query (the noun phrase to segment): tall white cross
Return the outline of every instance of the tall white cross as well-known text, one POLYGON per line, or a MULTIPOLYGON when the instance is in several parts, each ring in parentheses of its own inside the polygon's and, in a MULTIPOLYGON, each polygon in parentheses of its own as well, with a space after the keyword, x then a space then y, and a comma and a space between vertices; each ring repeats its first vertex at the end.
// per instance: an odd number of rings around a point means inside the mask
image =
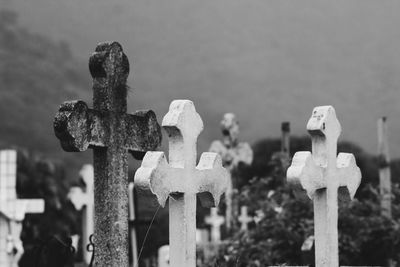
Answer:
POLYGON ((218 208, 211 208, 210 211, 210 216, 206 216, 205 219, 206 224, 210 225, 211 227, 211 242, 216 243, 220 243, 221 239, 221 233, 220 228, 223 224, 225 221, 223 216, 218 215, 218 208))
POLYGON ((84 182, 86 186, 85 192, 81 187, 72 187, 69 192, 68 197, 71 201, 77 210, 83 210, 82 219, 82 250, 85 263, 89 264, 91 260, 92 253, 86 250, 87 246, 89 243, 89 239, 90 235, 94 233, 94 173, 93 166, 89 164, 85 164, 80 171, 80 175, 84 182))
POLYGON ((338 188, 342 186, 346 186, 350 194, 351 198, 353 198, 361 181, 361 174, 360 170, 357 166, 353 154, 345 153, 340 153, 337 157, 337 141, 341 132, 341 127, 339 121, 337 120, 335 111, 332 106, 322 106, 314 108, 307 125, 307 130, 311 136, 312 144, 312 153, 308 152, 297 152, 292 160, 292 164, 287 172, 287 178, 289 182, 299 184, 306 190, 308 195, 314 201, 314 213, 315 249, 316 267, 339 267, 338 244, 338 188))
POLYGON ((128 186, 129 207, 129 219, 131 223, 130 230, 131 244, 132 262, 134 267, 139 265, 138 264, 137 243, 137 239, 135 223, 136 218, 135 215, 135 204, 134 187, 134 183, 130 182, 128 186))
POLYGON ((248 207, 246 206, 242 206, 241 209, 240 215, 238 219, 238 220, 241 224, 241 231, 245 231, 245 233, 248 229, 248 224, 253 221, 253 218, 249 216, 248 215, 248 207))
POLYGON ((18 267, 18 262, 24 251, 20 236, 22 229, 22 223, 27 213, 44 213, 44 200, 40 199, 18 199, 16 190, 17 170, 17 152, 14 150, 0 150, 0 210, 1 214, 0 219, 0 266, 14 267, 18 267))
POLYGON ((163 152, 147 152, 140 167, 135 174, 135 185, 138 190, 146 190, 150 189, 157 198, 160 205, 164 206, 169 197, 169 212, 170 262, 172 267, 196 267, 196 196, 198 193, 202 205, 208 207, 218 205, 220 197, 226 189, 228 183, 229 175, 226 169, 222 167, 221 157, 215 153, 203 153, 197 166, 196 161, 197 154, 196 149, 197 138, 203 129, 203 123, 192 102, 188 100, 175 100, 171 104, 168 112, 163 119, 162 126, 168 134, 169 144, 169 164, 163 152))

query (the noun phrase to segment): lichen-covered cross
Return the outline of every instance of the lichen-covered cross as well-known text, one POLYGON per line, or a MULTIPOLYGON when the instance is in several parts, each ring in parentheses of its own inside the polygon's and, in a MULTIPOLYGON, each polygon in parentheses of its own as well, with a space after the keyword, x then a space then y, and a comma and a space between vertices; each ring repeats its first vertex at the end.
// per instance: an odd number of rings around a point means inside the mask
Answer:
POLYGON ((315 251, 316 267, 339 267, 338 246, 338 188, 344 186, 348 188, 351 198, 353 198, 361 181, 361 174, 360 170, 357 166, 353 154, 345 153, 340 153, 337 157, 337 141, 341 132, 341 127, 339 121, 337 120, 335 111, 332 106, 321 106, 314 109, 307 125, 307 130, 311 136, 312 144, 312 153, 308 152, 298 152, 294 155, 292 163, 287 172, 287 178, 290 183, 299 184, 306 190, 308 195, 314 201, 314 211, 315 251))
POLYGON ((84 192, 81 187, 72 187, 69 192, 68 197, 71 201, 75 207, 75 209, 79 211, 83 209, 82 220, 82 252, 85 263, 88 264, 90 263, 92 255, 86 248, 89 243, 89 237, 93 234, 94 228, 94 191, 93 187, 94 179, 94 173, 93 166, 89 164, 85 164, 80 171, 80 175, 84 182, 86 187, 84 192))
POLYGON ((84 101, 73 101, 62 104, 55 118, 54 125, 55 134, 59 138, 64 151, 83 151, 89 148, 93 148, 94 174, 95 225, 94 239, 96 250, 94 261, 94 266, 114 266, 125 267, 129 266, 128 253, 128 175, 127 152, 131 152, 136 157, 143 155, 147 151, 156 149, 161 141, 161 131, 153 111, 139 111, 134 114, 127 114, 127 86, 126 82, 129 71, 129 62, 120 44, 116 42, 99 44, 89 61, 89 67, 93 80, 93 109, 89 109, 84 101))
POLYGON ((205 223, 211 226, 211 242, 216 243, 220 243, 221 239, 221 230, 220 228, 225 221, 223 216, 218 215, 218 209, 216 208, 211 208, 210 211, 210 215, 205 217, 205 223))
POLYGON ((168 134, 169 142, 169 164, 163 152, 148 152, 143 159, 142 165, 135 174, 135 185, 138 190, 150 190, 157 198, 160 205, 164 206, 169 197, 170 266, 177 267, 196 267, 196 195, 198 194, 202 205, 208 207, 217 206, 221 195, 226 189, 229 177, 227 170, 223 167, 219 155, 215 153, 203 153, 196 167, 197 156, 196 149, 197 139, 203 128, 203 123, 192 102, 188 100, 175 100, 171 104, 168 112, 163 119, 162 125, 168 134))

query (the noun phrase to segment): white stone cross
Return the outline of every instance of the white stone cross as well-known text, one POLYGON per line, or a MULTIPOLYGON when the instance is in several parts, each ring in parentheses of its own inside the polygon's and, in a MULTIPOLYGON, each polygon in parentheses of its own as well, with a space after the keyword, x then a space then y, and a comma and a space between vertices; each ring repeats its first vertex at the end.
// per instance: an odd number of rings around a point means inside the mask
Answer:
POLYGON ((89 264, 91 260, 92 253, 86 250, 87 246, 89 243, 89 239, 90 235, 94 233, 94 173, 93 166, 89 164, 85 164, 80 171, 80 175, 84 182, 87 187, 84 192, 81 187, 72 187, 69 192, 68 197, 71 201, 77 210, 83 210, 82 219, 82 251, 85 263, 89 264))
POLYGON ((131 223, 130 228, 131 245, 132 261, 132 266, 138 266, 137 242, 137 237, 136 233, 135 220, 136 220, 135 213, 135 204, 134 187, 134 183, 130 182, 128 186, 129 207, 129 219, 131 223))
POLYGON ((216 243, 220 243, 221 239, 221 233, 220 228, 223 224, 225 221, 223 216, 218 215, 218 208, 211 208, 210 211, 210 216, 206 216, 205 219, 206 224, 210 225, 211 227, 211 242, 216 243))
POLYGON ((135 185, 138 190, 146 190, 150 189, 157 198, 160 205, 164 206, 169 197, 169 204, 170 265, 174 267, 196 267, 196 194, 199 194, 200 201, 205 207, 217 206, 221 195, 225 192, 228 183, 229 175, 226 169, 222 167, 221 157, 215 153, 203 153, 196 167, 196 145, 198 136, 203 129, 203 123, 192 102, 188 100, 175 100, 171 104, 168 112, 163 119, 162 126, 168 134, 169 144, 169 164, 163 152, 147 152, 141 166, 135 174, 135 185))
POLYGON ((245 231, 244 232, 248 231, 248 224, 253 221, 253 218, 249 216, 248 215, 248 207, 246 206, 242 206, 241 209, 240 215, 238 219, 238 220, 241 224, 241 231, 245 231))
POLYGON ((308 152, 297 152, 294 157, 291 165, 287 172, 287 178, 289 182, 299 184, 306 190, 308 195, 314 201, 314 213, 315 251, 316 267, 339 267, 338 246, 338 188, 342 186, 346 186, 350 194, 351 198, 353 198, 361 181, 361 174, 360 170, 357 166, 353 154, 345 153, 340 153, 337 157, 337 141, 341 132, 341 127, 339 121, 337 120, 335 111, 332 106, 322 106, 314 108, 307 125, 307 130, 311 136, 312 144, 312 153, 308 152))
POLYGON ((1 214, 0 219, 0 266, 14 267, 18 267, 18 262, 24 251, 20 236, 22 229, 22 223, 27 213, 44 213, 44 200, 40 199, 18 199, 16 190, 17 174, 17 152, 14 150, 0 150, 0 210, 1 214))

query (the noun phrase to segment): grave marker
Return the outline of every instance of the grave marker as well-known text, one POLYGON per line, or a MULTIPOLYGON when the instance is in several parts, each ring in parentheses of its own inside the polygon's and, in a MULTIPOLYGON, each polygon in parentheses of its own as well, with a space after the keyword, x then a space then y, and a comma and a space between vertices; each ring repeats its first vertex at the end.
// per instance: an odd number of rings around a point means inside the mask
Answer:
POLYGON ((391 171, 390 166, 389 145, 388 138, 387 121, 386 117, 383 117, 378 120, 378 148, 379 170, 380 189, 381 203, 381 207, 382 215, 389 217, 391 217, 391 171))
POLYGON ((289 182, 300 185, 306 190, 308 195, 314 201, 314 221, 315 251, 316 267, 339 267, 338 246, 338 188, 345 185, 348 189, 352 199, 361 181, 361 174, 360 170, 357 166, 353 155, 348 153, 340 153, 337 157, 337 141, 341 132, 341 127, 339 121, 337 120, 335 111, 332 106, 321 106, 314 109, 311 117, 307 125, 307 130, 311 136, 312 144, 312 153, 308 152, 297 152, 293 158, 292 163, 287 172, 287 178, 289 182))
POLYGON ((150 190, 157 198, 160 205, 164 206, 168 198, 169 200, 170 265, 174 267, 196 267, 196 194, 199 194, 200 201, 205 207, 217 206, 221 195, 226 189, 229 177, 227 170, 223 168, 221 159, 217 153, 203 153, 197 166, 196 161, 197 154, 196 149, 197 138, 203 129, 203 123, 192 102, 188 100, 175 100, 171 104, 168 112, 163 119, 162 125, 168 134, 169 142, 169 164, 163 152, 147 152, 141 166, 135 174, 135 186, 140 190, 150 190))
POLYGON ((253 221, 253 218, 249 216, 248 215, 248 208, 247 206, 243 206, 241 207, 240 218, 239 216, 238 220, 241 224, 241 231, 247 232, 248 230, 248 224, 253 221))
POLYGON ((22 241, 20 237, 22 229, 22 223, 27 213, 44 213, 44 200, 40 199, 18 199, 16 190, 17 176, 17 152, 14 150, 0 150, 0 210, 1 214, 0 219, 0 266, 16 267, 18 266, 18 262, 24 251, 22 241))
POLYGON ((223 117, 221 124, 223 138, 222 142, 218 140, 212 142, 212 143, 208 151, 218 153, 221 157, 223 162, 223 166, 229 170, 230 176, 228 188, 225 193, 226 211, 225 217, 227 230, 230 230, 236 223, 233 219, 238 217, 238 210, 239 206, 235 197, 237 184, 237 170, 239 163, 243 163, 249 165, 252 163, 253 157, 253 151, 248 143, 238 141, 239 129, 239 125, 234 114, 232 113, 226 113, 223 117))
POLYGON ((90 243, 89 238, 94 232, 94 173, 93 166, 89 164, 84 165, 79 173, 85 184, 85 190, 83 191, 81 187, 72 187, 69 192, 68 197, 74 205, 75 209, 79 211, 82 210, 82 252, 85 264, 89 264, 91 260, 92 253, 86 250, 87 246, 90 243))
POLYGON ((93 80, 93 109, 89 109, 86 103, 82 101, 72 101, 62 104, 55 118, 54 125, 55 134, 59 139, 64 150, 70 152, 84 151, 88 148, 93 149, 94 173, 95 225, 94 237, 95 249, 94 266, 109 266, 128 267, 128 177, 127 151, 131 152, 134 156, 138 157, 148 150, 154 150, 159 144, 161 140, 161 131, 153 111, 139 111, 134 114, 127 114, 127 87, 126 82, 129 71, 129 61, 118 42, 99 44, 89 61, 89 67, 93 80))
POLYGON ((218 208, 211 208, 210 211, 210 215, 205 217, 205 223, 211 226, 211 242, 214 243, 220 243, 221 239, 221 230, 220 228, 225 221, 223 216, 218 215, 218 208))

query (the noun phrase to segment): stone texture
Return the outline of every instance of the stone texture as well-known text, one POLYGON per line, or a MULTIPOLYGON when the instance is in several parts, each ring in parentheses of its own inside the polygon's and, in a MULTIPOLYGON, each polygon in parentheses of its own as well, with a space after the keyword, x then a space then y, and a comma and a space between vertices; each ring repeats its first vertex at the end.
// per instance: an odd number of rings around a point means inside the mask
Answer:
POLYGON ((89 67, 93 80, 93 109, 90 109, 83 101, 73 101, 62 104, 55 118, 54 125, 55 134, 59 138, 64 151, 83 151, 89 148, 93 149, 94 167, 95 230, 94 239, 96 249, 94 265, 99 267, 106 266, 128 267, 128 177, 127 152, 132 153, 136 158, 141 158, 146 151, 156 149, 161 141, 161 131, 153 111, 139 111, 134 114, 126 114, 127 108, 127 87, 126 82, 129 71, 129 61, 118 42, 99 44, 89 61, 89 67))
POLYGON ((135 174, 135 185, 138 190, 151 190, 157 199, 160 205, 164 206, 169 197, 169 207, 170 265, 176 267, 196 267, 196 195, 198 195, 203 206, 208 207, 217 206, 221 195, 226 191, 229 177, 228 171, 222 167, 222 161, 218 154, 208 152, 201 155, 199 162, 196 167, 197 155, 196 148, 198 136, 203 129, 203 123, 192 102, 188 100, 175 100, 171 104, 168 112, 163 119, 162 125, 168 135, 169 143, 169 164, 163 152, 147 152, 141 166, 135 174))

